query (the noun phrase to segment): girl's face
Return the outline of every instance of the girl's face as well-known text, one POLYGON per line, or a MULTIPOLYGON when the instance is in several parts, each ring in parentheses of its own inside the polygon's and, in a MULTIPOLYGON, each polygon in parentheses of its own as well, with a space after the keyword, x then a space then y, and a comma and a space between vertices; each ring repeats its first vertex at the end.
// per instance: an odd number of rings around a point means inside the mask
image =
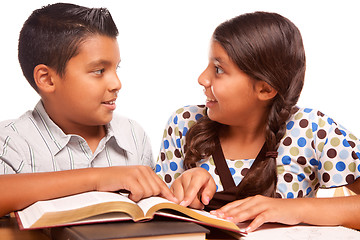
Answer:
POLYGON ((206 107, 208 108, 207 113, 210 119, 226 125, 237 126, 242 126, 258 116, 260 106, 261 106, 256 89, 256 82, 238 68, 236 64, 231 60, 222 46, 216 41, 212 41, 210 49, 209 59, 209 63, 207 67, 199 77, 198 82, 205 88, 204 92, 206 96, 206 107))

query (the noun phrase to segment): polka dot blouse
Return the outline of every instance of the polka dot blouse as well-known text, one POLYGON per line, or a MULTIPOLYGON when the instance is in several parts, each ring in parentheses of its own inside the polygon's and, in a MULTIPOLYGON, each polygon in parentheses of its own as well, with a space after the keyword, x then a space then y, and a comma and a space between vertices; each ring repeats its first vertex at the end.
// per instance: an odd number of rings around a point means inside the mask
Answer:
MULTIPOLYGON (((360 176, 360 140, 347 130, 319 111, 307 108, 303 108, 294 113, 286 123, 286 132, 278 148, 277 167, 278 178, 277 191, 283 198, 308 197, 314 197, 319 187, 328 188, 350 184, 360 176)), ((156 168, 156 173, 170 186, 177 177, 184 171, 183 167, 185 136, 190 127, 205 114, 205 107, 193 105, 178 109, 170 118, 164 131, 160 153, 157 159, 156 168)), ((240 183, 255 159, 239 159, 237 160, 226 160, 236 186, 240 183)), ((212 156, 200 161, 196 165, 207 170, 213 177, 217 186, 217 191, 222 191, 223 189, 219 176, 215 172, 215 165, 212 156)))

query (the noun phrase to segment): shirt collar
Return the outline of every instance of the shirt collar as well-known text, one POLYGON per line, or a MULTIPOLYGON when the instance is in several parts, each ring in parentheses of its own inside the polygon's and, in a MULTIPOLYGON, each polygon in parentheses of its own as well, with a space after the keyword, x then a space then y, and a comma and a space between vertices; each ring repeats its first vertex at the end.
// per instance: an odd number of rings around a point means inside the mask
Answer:
MULTIPOLYGON (((69 142, 72 137, 80 137, 76 135, 65 134, 60 127, 53 122, 47 113, 45 109, 41 100, 40 100, 35 107, 34 112, 36 112, 39 117, 37 124, 40 128, 43 128, 42 131, 46 138, 50 138, 49 145, 54 155, 55 155, 65 147, 69 142)), ((130 128, 126 125, 122 124, 114 119, 110 122, 106 126, 107 133, 105 137, 107 142, 114 137, 119 148, 121 148, 126 151, 132 154, 134 151, 133 147, 130 144, 126 136, 130 136, 131 132, 130 128)))

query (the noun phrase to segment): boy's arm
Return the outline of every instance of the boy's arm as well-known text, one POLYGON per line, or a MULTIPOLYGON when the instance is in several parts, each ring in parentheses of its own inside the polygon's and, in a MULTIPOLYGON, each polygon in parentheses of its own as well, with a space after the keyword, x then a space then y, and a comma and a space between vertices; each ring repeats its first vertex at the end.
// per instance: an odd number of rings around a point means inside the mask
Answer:
POLYGON ((117 167, 97 168, 80 169, 56 172, 15 174, 5 175, 0 175, 0 191, 2 195, 0 198, 0 217, 13 211, 19 210, 37 201, 61 197, 88 191, 118 191, 122 189, 130 191, 129 198, 135 201, 139 201, 140 199, 155 195, 160 195, 172 201, 177 201, 166 185, 153 171, 150 167, 144 166, 121 166, 117 167))

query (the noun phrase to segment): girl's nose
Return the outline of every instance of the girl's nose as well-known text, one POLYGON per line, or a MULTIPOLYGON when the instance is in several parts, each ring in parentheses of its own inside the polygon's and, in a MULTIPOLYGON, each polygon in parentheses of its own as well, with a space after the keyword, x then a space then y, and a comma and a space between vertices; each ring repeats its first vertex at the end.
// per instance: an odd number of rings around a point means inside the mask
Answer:
POLYGON ((198 83, 205 88, 207 88, 211 86, 211 82, 208 77, 206 73, 207 73, 207 69, 205 69, 200 75, 198 79, 198 83))

